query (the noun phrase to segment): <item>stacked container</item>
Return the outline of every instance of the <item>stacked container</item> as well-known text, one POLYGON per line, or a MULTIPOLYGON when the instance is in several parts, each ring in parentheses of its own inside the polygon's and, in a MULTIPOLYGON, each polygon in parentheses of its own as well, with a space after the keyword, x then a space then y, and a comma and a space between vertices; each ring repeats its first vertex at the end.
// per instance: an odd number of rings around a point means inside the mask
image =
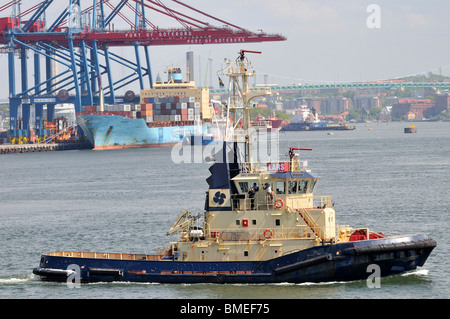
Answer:
MULTIPOLYGON (((130 118, 143 118, 146 123, 161 122, 188 122, 201 121, 201 117, 200 102, 196 102, 195 97, 173 96, 168 97, 162 97, 144 98, 143 103, 131 105, 129 104, 122 104, 104 105, 104 110, 103 114, 110 115, 118 115, 130 118)), ((98 106, 86 106, 85 111, 88 113, 96 113, 100 111, 98 106)))
MULTIPOLYGON (((189 122, 197 120, 201 120, 200 103, 195 101, 195 97, 172 96, 170 97, 164 97, 144 98, 144 103, 140 103, 141 109, 140 117, 145 118, 149 116, 153 116, 152 118, 153 122, 189 122), (144 109, 148 111, 151 107, 151 114, 147 113, 144 113, 144 109)), ((137 117, 139 117, 139 113, 137 111, 137 117)))
POLYGON ((152 123, 153 121, 153 104, 151 103, 141 103, 140 106, 140 118, 142 118, 144 119, 146 123, 152 123))

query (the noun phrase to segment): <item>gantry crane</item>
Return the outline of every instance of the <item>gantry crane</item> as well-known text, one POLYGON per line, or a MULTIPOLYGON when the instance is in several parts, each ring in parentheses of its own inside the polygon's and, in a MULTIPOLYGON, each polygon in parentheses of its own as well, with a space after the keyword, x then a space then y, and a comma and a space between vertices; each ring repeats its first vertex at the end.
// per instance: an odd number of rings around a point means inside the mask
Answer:
POLYGON ((46 135, 43 125, 43 108, 47 107, 47 120, 54 119, 55 105, 62 103, 72 103, 77 113, 88 105, 99 105, 102 90, 105 103, 138 102, 138 97, 131 89, 122 96, 117 96, 116 91, 138 81, 140 89, 144 89, 146 81, 151 89, 153 84, 150 61, 149 46, 155 45, 206 44, 218 44, 275 41, 282 41, 287 39, 278 34, 255 33, 213 16, 177 0, 165 1, 171 3, 170 7, 159 0, 84 0, 92 5, 83 7, 81 0, 44 0, 34 4, 33 1, 12 0, 0 6, 0 14, 12 10, 11 16, 0 17, 0 52, 8 55, 9 98, 10 106, 10 133, 12 137, 29 136, 30 108, 34 104, 36 136, 46 135), (149 19, 149 12, 165 16, 177 22, 181 26, 174 28, 160 28, 149 19), (125 46, 134 47, 134 60, 112 53, 109 47, 125 46), (122 69, 128 70, 128 74, 119 76, 113 72, 113 64, 120 65, 122 69), (128 25, 125 30, 115 30, 114 22, 120 19, 120 23, 128 25), (33 55, 33 70, 28 70, 28 55, 31 51, 33 55), (20 72, 16 72, 15 57, 20 57, 20 72), (58 15, 45 14, 56 7, 59 9, 58 15), (18 119, 19 106, 22 111, 22 118, 18 119), (34 71, 33 79, 29 78, 30 71, 34 71), (213 23, 221 23, 220 27, 214 26, 213 23), (66 6, 60 9, 62 1, 66 6), (145 58, 140 58, 143 50, 145 58), (20 84, 20 88, 16 88, 16 82, 20 84), (23 10, 24 5, 30 6, 23 10), (134 18, 130 18, 130 11, 134 18), (21 126, 17 125, 19 119, 21 126))

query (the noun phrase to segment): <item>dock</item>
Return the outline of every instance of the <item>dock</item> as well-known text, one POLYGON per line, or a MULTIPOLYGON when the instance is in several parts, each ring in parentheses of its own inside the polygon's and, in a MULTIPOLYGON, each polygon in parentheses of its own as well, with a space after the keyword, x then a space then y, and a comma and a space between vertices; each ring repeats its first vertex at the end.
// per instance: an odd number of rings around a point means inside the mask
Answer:
POLYGON ((0 154, 26 153, 35 152, 60 151, 66 150, 87 149, 92 149, 91 145, 87 143, 54 143, 50 144, 42 143, 38 143, 36 144, 16 144, 0 145, 0 154))

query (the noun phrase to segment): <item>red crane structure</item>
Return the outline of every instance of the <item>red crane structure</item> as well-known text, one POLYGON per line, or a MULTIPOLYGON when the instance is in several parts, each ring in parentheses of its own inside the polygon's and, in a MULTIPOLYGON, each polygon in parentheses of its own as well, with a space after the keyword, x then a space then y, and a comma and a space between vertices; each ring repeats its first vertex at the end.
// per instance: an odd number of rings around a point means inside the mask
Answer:
POLYGON ((36 1, 11 0, 0 6, 0 14, 9 10, 13 14, 0 18, 0 52, 8 55, 10 115, 10 135, 16 137, 29 135, 30 107, 34 104, 36 117, 35 126, 37 135, 44 135, 42 124, 43 107, 47 106, 47 120, 53 119, 55 105, 62 102, 75 104, 75 112, 80 112, 83 106, 100 104, 100 92, 104 92, 105 103, 130 102, 137 102, 137 95, 128 90, 123 97, 116 96, 117 90, 137 81, 141 89, 144 89, 144 81, 148 80, 150 89, 153 84, 148 46, 161 45, 228 44, 287 40, 283 35, 250 31, 200 10, 178 0, 119 0, 89 0, 90 6, 82 7, 82 0, 50 0, 36 1), (149 13, 174 21, 179 27, 167 28, 160 28, 149 17, 149 13), (134 47, 134 58, 120 56, 111 52, 108 48, 120 46, 134 47), (27 57, 30 52, 34 54, 33 80, 28 78, 28 64, 27 57), (127 70, 128 74, 119 76, 113 72, 112 64, 118 64, 127 70), (14 60, 16 55, 20 57, 20 72, 16 72, 14 60), (116 30, 115 25, 126 25, 125 29, 116 30), (16 81, 21 84, 20 90, 16 90, 16 81), (41 67, 41 60, 45 60, 45 65, 41 67), (67 6, 59 8, 64 1, 67 6), (22 116, 18 118, 20 107, 22 116), (140 51, 145 52, 142 59, 140 51))

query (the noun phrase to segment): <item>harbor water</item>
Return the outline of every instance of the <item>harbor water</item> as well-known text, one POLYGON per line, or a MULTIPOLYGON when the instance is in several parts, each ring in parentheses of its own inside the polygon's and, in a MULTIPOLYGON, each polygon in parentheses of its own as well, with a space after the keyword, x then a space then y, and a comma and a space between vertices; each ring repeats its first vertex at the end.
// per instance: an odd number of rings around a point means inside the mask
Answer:
POLYGON ((423 268, 404 274, 381 279, 379 288, 373 288, 367 281, 293 284, 273 284, 255 285, 101 283, 82 285, 78 288, 69 288, 67 284, 43 282, 32 274, 32 269, 38 266, 41 253, 56 251, 85 251, 131 253, 155 253, 156 249, 168 244, 171 239, 165 235, 182 208, 196 213, 203 211, 209 163, 175 163, 172 159, 172 147, 102 151, 80 150, 0 155, 0 298, 97 298, 228 299, 315 298, 344 299, 446 298, 450 297, 450 280, 445 269, 449 263, 450 241, 449 231, 450 201, 450 122, 415 123, 418 133, 406 134, 402 131, 407 123, 377 123, 357 124, 354 131, 318 132, 292 132, 280 133, 280 154, 284 155, 290 147, 312 148, 312 151, 300 152, 301 160, 307 160, 311 169, 321 177, 316 195, 331 195, 339 224, 355 227, 366 227, 386 235, 394 235, 424 233, 436 240, 438 244, 423 268))

